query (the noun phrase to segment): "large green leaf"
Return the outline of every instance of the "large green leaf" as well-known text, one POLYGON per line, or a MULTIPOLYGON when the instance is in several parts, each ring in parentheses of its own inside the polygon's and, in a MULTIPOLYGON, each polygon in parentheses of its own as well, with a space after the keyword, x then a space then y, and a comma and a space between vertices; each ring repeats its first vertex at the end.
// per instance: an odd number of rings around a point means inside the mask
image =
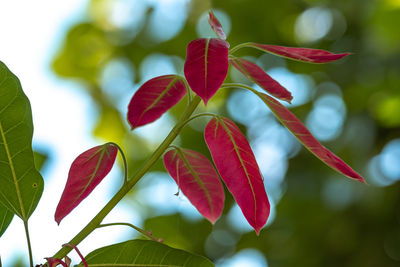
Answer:
POLYGON ((35 167, 32 146, 33 125, 30 104, 28 99, 24 93, 17 77, 0 61, 0 202, 13 213, 20 217, 24 221, 26 222, 35 209, 43 191, 43 179, 35 167))
POLYGON ((11 222, 13 218, 14 214, 7 209, 4 205, 0 204, 0 237, 1 237, 11 222))
MULTIPOLYGON (((2 204, 0 204, 0 237, 2 236, 10 224, 14 216, 14 213, 10 211, 2 204)), ((37 170, 41 170, 47 159, 47 155, 43 153, 35 151, 34 152, 35 163, 37 170)))
MULTIPOLYGON (((153 235, 162 238, 165 243, 176 248, 202 255, 205 254, 205 245, 206 240, 211 233, 213 226, 207 220, 190 220, 178 213, 173 213, 175 214, 162 215, 154 217, 148 218, 144 221, 143 226, 144 229, 151 229, 153 235), (196 228, 196 232, 192 230, 196 228)), ((228 195, 227 200, 231 197, 228 195)))
MULTIPOLYGON (((159 242, 146 240, 132 240, 108 246, 95 250, 86 256, 85 259, 89 267, 102 266, 116 267, 143 266, 155 266, 160 267, 164 266, 173 267, 183 266, 188 267, 203 267, 214 266, 214 264, 203 256, 196 255, 179 249, 175 249, 159 242)), ((82 262, 79 266, 83 266, 82 262)))

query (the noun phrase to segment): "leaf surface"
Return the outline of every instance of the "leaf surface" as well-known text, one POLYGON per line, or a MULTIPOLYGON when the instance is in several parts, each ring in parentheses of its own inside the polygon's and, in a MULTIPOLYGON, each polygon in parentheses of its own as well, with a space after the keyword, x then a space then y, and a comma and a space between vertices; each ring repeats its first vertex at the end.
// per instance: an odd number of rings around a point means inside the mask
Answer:
POLYGON ((238 204, 248 222, 255 230, 257 234, 265 224, 268 218, 270 210, 270 206, 264 186, 263 181, 257 162, 248 142, 237 126, 231 120, 221 117, 213 118, 207 125, 204 133, 205 139, 213 160, 222 179, 238 204))
POLYGON ((221 214, 224 206, 224 190, 218 175, 211 162, 203 155, 195 151, 187 149, 176 148, 169 151, 163 157, 165 167, 185 195, 204 217, 214 224, 221 214))
POLYGON ((31 109, 29 101, 23 91, 20 83, 17 77, 0 61, 0 203, 23 220, 27 222, 37 205, 43 191, 43 179, 41 175, 35 167, 32 146, 33 126, 31 109))
POLYGON ((118 150, 116 146, 111 143, 106 143, 106 144, 94 147, 80 154, 72 163, 68 176, 67 182, 55 212, 55 221, 59 224, 63 218, 69 214, 82 200, 86 198, 111 170, 115 161, 118 150))
POLYGON ((1 237, 8 227, 11 222, 13 218, 14 214, 5 207, 4 205, 0 204, 0 237, 1 237))
POLYGON ((193 91, 202 98, 205 104, 207 104, 208 100, 215 94, 222 84, 227 75, 229 65, 228 58, 228 53, 229 43, 221 39, 215 38, 202 38, 191 41, 187 48, 187 54, 184 66, 184 73, 187 81, 193 91))
POLYGON ((165 75, 163 76, 156 77, 144 83, 136 92, 132 98, 128 106, 128 113, 127 117, 132 129, 148 124, 158 119, 162 115, 176 104, 183 98, 187 91, 183 78, 177 75, 165 75))
POLYGON ((272 95, 282 100, 287 101, 289 104, 293 98, 290 92, 276 81, 268 75, 265 71, 255 64, 247 60, 240 58, 231 58, 230 61, 232 65, 247 77, 257 84, 267 92, 272 95))
POLYGON ((208 21, 210 25, 213 30, 217 35, 220 38, 224 40, 226 40, 226 35, 224 31, 223 30, 222 26, 219 21, 213 13, 213 12, 210 11, 209 14, 208 21))
MULTIPOLYGON (((130 240, 128 241, 100 248, 88 254, 85 258, 88 266, 93 267, 100 266, 131 267, 129 266, 143 267, 147 266, 158 267, 211 267, 215 265, 203 256, 193 254, 179 249, 175 249, 158 242, 146 240, 130 240)), ((82 262, 79 266, 83 266, 82 262)))
POLYGON ((263 93, 257 92, 257 94, 263 101, 273 112, 285 127, 289 129, 302 144, 318 158, 330 167, 340 173, 352 179, 365 183, 364 179, 356 172, 349 166, 338 157, 318 142, 318 141, 309 131, 297 117, 292 113, 284 106, 276 100, 269 96, 263 93))
POLYGON ((310 63, 326 63, 338 60, 350 54, 351 53, 343 53, 335 54, 325 50, 305 48, 288 47, 282 46, 270 45, 254 43, 250 42, 246 46, 258 49, 262 51, 274 54, 283 57, 299 61, 310 63))

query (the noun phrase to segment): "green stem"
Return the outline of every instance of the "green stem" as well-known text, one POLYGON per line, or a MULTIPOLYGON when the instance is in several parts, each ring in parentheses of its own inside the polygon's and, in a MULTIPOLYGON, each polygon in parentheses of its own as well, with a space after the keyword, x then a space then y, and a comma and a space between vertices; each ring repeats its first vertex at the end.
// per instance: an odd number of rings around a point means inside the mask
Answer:
POLYGON ((188 100, 188 107, 192 101, 192 96, 190 87, 187 81, 185 80, 187 79, 183 79, 184 82, 187 90, 188 100))
POLYGON ((116 226, 121 225, 128 226, 134 229, 139 232, 143 235, 147 237, 152 240, 159 242, 159 239, 158 239, 151 234, 151 232, 146 231, 132 224, 128 223, 119 222, 117 223, 100 224, 98 227, 98 228, 110 226, 116 226))
POLYGON ((24 221, 24 225, 25 231, 28 247, 29 256, 30 266, 33 267, 33 260, 32 249, 30 239, 28 226, 28 222, 26 221, 24 221))
POLYGON ((244 84, 238 83, 224 83, 223 85, 222 83, 221 89, 226 88, 240 88, 252 91, 254 93, 257 95, 258 95, 258 91, 253 88, 244 84))
POLYGON ((244 47, 249 47, 251 43, 249 42, 245 42, 247 43, 244 43, 237 45, 231 49, 229 50, 229 54, 232 54, 238 50, 244 47))
POLYGON ((111 144, 115 146, 119 151, 121 155, 122 161, 123 159, 124 173, 124 183, 127 183, 128 179, 128 168, 127 161, 125 155, 123 151, 119 145, 113 142, 109 142, 109 144, 111 144))
MULTIPOLYGON (((104 218, 119 202, 131 189, 148 171, 155 163, 177 136, 184 125, 184 123, 191 115, 199 104, 201 99, 196 95, 191 102, 180 119, 164 140, 160 145, 153 153, 150 157, 131 179, 129 179, 94 218, 68 243, 70 244, 77 245, 89 235, 93 231, 98 227, 104 218)), ((61 259, 65 257, 73 248, 67 247, 63 247, 52 257, 61 259)))
POLYGON ((200 117, 207 116, 215 117, 216 115, 212 113, 204 112, 206 113, 202 113, 196 114, 196 115, 189 118, 183 123, 184 126, 191 121, 195 119, 200 117))

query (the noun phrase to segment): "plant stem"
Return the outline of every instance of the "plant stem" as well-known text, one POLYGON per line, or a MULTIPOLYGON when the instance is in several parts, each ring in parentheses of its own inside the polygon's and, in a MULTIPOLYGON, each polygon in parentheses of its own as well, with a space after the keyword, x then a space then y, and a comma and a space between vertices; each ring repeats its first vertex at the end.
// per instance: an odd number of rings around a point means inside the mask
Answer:
POLYGON ((32 249, 30 239, 28 225, 28 221, 24 221, 24 225, 25 231, 28 247, 29 256, 30 266, 33 267, 33 260, 32 249))
MULTIPOLYGON (((190 104, 186 109, 184 113, 180 119, 164 140, 145 163, 136 173, 132 178, 128 180, 95 217, 68 243, 73 245, 77 245, 89 235, 93 231, 98 227, 104 218, 119 202, 131 189, 148 171, 155 163, 177 136, 180 132, 183 126, 185 121, 189 118, 199 104, 201 99, 196 95, 192 100, 190 104)), ((61 259, 67 255, 72 249, 71 247, 63 247, 52 257, 61 259)))
POLYGON ((111 144, 115 146, 119 150, 121 157, 123 161, 124 173, 124 185, 128 180, 128 168, 127 161, 125 155, 123 151, 119 145, 113 142, 109 142, 109 144, 111 144))
POLYGON ((191 121, 195 119, 200 117, 207 116, 215 117, 216 115, 212 113, 204 112, 206 113, 202 113, 196 114, 196 115, 189 118, 183 123, 185 125, 189 123, 191 121))
POLYGON ((151 232, 146 231, 132 224, 128 223, 118 222, 120 223, 114 223, 100 224, 98 227, 98 228, 112 226, 117 226, 119 225, 128 226, 134 229, 139 232, 143 235, 152 240, 155 241, 159 242, 159 239, 158 239, 151 234, 151 232))
MULTIPOLYGON (((244 43, 237 45, 231 49, 229 50, 229 54, 233 54, 233 53, 241 48, 246 47, 252 47, 250 44, 252 43, 249 42, 245 42, 247 43, 244 43)), ((255 48, 257 49, 257 47, 254 47, 255 48)))
POLYGON ((244 84, 238 83, 224 83, 223 85, 222 83, 221 89, 226 88, 240 88, 252 91, 253 93, 257 94, 257 90, 256 90, 253 88, 244 84))

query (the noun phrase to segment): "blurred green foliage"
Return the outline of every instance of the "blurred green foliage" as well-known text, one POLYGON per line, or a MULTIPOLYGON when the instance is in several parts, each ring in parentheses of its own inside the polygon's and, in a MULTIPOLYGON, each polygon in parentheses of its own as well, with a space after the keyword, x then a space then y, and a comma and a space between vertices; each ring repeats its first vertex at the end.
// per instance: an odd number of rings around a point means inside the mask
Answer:
MULTIPOLYGON (((87 20, 71 28, 53 63, 53 69, 59 76, 81 81, 86 91, 93 99, 98 114, 93 132, 95 137, 105 141, 114 141, 122 146, 128 157, 131 174, 141 165, 157 144, 145 135, 131 132, 126 121, 126 106, 137 87, 145 81, 144 61, 151 55, 166 55, 177 73, 182 75, 186 46, 191 40, 199 37, 196 33, 200 17, 211 8, 225 13, 230 20, 231 28, 228 39, 232 46, 246 41, 291 46, 308 46, 338 52, 352 52, 351 56, 336 63, 324 65, 311 65, 295 62, 284 62, 267 56, 264 68, 269 69, 276 63, 284 66, 293 73, 306 74, 317 85, 327 82, 334 82, 338 87, 347 111, 343 128, 339 135, 325 144, 368 179, 370 186, 356 183, 336 174, 303 149, 294 157, 290 158, 288 170, 282 183, 282 196, 276 207, 275 219, 258 237, 252 232, 243 233, 233 228, 226 216, 232 206, 232 200, 228 194, 224 215, 213 228, 207 221, 191 221, 179 214, 169 214, 159 215, 149 212, 151 218, 143 218, 145 228, 153 231, 154 235, 164 239, 167 244, 205 255, 216 261, 223 259, 244 248, 255 248, 263 253, 271 266, 400 266, 400 183, 396 180, 379 187, 373 182, 372 159, 381 152, 387 143, 400 136, 400 37, 398 29, 400 22, 400 0, 296 0, 267 1, 252 0, 212 1, 196 0, 188 1, 187 17, 181 30, 169 39, 161 41, 154 37, 151 26, 152 15, 158 14, 154 2, 146 5, 141 14, 142 20, 127 27, 115 22, 116 13, 114 5, 125 1, 93 0, 89 4, 87 20), (307 42, 296 33, 300 18, 307 10, 321 10, 329 12, 331 26, 324 36, 307 42), (133 86, 128 86, 116 77, 111 90, 104 86, 102 75, 110 62, 122 60, 129 63, 133 86), (213 231, 223 228, 236 242, 224 247, 224 240, 213 241, 213 231)), ((202 130, 207 120, 196 120, 183 130, 178 141, 180 145, 209 155, 203 140, 202 130)), ((233 91, 220 91, 204 110, 229 115, 227 102, 233 91)), ((293 109, 303 122, 316 103, 312 101, 293 109)), ((186 98, 168 113, 172 122, 178 119, 187 102, 186 98)), ((237 55, 250 56, 256 59, 262 55, 259 51, 240 50, 237 55)), ((164 171, 161 161, 152 171, 164 171)), ((163 23, 166 30, 174 25, 163 23)), ((318 90, 311 99, 316 100, 319 94, 318 90)), ((247 130, 246 125, 240 125, 243 131, 247 130)), ((180 15, 169 13, 172 17, 180 15)))

